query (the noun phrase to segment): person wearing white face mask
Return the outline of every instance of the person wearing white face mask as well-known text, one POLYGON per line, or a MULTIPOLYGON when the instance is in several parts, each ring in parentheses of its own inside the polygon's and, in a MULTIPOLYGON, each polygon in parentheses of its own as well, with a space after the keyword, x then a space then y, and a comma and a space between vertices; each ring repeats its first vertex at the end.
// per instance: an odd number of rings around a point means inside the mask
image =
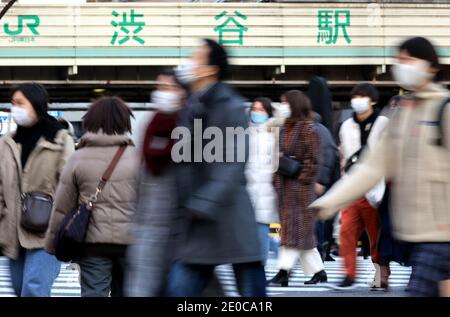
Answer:
MULTIPOLYGON (((377 208, 383 196, 385 188, 384 182, 380 182, 375 186, 365 193, 350 205, 341 211, 340 246, 340 254, 344 259, 344 263, 346 271, 346 278, 335 288, 344 289, 348 289, 352 288, 356 277, 356 246, 359 238, 364 231, 368 233, 370 244, 371 255, 376 271, 373 287, 380 287, 379 274, 380 276, 380 269, 378 263, 378 254, 376 246, 379 228, 378 219, 377 208)), ((351 167, 357 160, 364 149, 369 150, 375 145, 388 121, 386 117, 378 115, 378 111, 374 110, 374 106, 378 100, 378 92, 375 87, 368 83, 362 83, 355 86, 351 93, 351 106, 354 112, 352 117, 343 122, 339 131, 340 148, 343 159, 341 163, 345 172, 349 171, 351 167)))
POLYGON ((157 86, 151 95, 152 106, 157 110, 145 129, 141 150, 143 162, 141 177, 139 185, 139 196, 136 214, 132 232, 134 243, 128 247, 127 261, 129 265, 125 278, 125 295, 133 297, 148 297, 161 296, 167 272, 171 262, 170 251, 172 247, 170 233, 174 225, 176 208, 175 202, 176 198, 174 167, 171 158, 171 151, 173 143, 171 136, 173 130, 176 126, 178 112, 182 107, 186 92, 177 82, 173 71, 164 71, 157 76, 157 86))
MULTIPOLYGON (((134 243, 128 247, 127 261, 128 267, 125 276, 125 296, 134 297, 149 297, 162 296, 169 268, 173 260, 172 250, 176 242, 172 231, 176 227, 177 207, 175 202, 177 197, 174 164, 171 159, 171 151, 173 143, 171 136, 172 132, 175 127, 179 112, 183 110, 187 92, 180 84, 172 70, 165 70, 158 75, 156 89, 151 94, 152 107, 157 111, 147 124, 144 134, 141 147, 143 162, 141 177, 139 187, 139 196, 136 214, 132 232, 134 243)), ((204 293, 216 296, 223 296, 223 291, 215 278, 204 293)))
POLYGON ((393 235, 395 239, 413 244, 410 261, 413 267, 409 288, 413 296, 437 296, 447 294, 450 277, 450 195, 450 92, 434 81, 439 70, 439 58, 433 45, 426 38, 417 37, 406 40, 398 48, 397 65, 392 68, 393 76, 400 86, 413 92, 406 98, 402 98, 398 109, 379 140, 370 152, 366 153, 348 177, 337 183, 328 194, 314 202, 310 207, 318 210, 320 218, 329 218, 337 208, 344 207, 376 184, 384 178, 392 181, 391 211, 393 235))
POLYGON ((274 180, 276 190, 281 230, 280 234, 281 240, 278 261, 279 270, 276 275, 267 281, 268 285, 280 285, 286 288, 289 284, 289 280, 295 268, 295 264, 300 261, 304 274, 312 276, 309 280, 305 281, 304 285, 309 285, 326 282, 328 279, 321 256, 317 249, 316 223, 316 215, 307 208, 315 196, 314 189, 316 181, 319 175, 320 153, 320 138, 315 127, 310 99, 304 94, 296 89, 284 93, 281 97, 282 102, 288 104, 291 110, 291 115, 286 121, 280 133, 279 144, 280 157, 288 158, 300 162, 301 166, 297 173, 287 173, 283 172, 281 160, 274 180))
POLYGON ((6 135, 0 139, 0 253, 10 258, 10 275, 13 289, 17 297, 50 297, 53 283, 59 273, 61 263, 53 256, 44 251, 44 240, 48 224, 54 195, 65 163, 74 150, 73 140, 54 117, 48 116, 48 94, 44 87, 36 83, 24 83, 13 89, 11 97, 11 114, 18 127, 16 131, 6 135), (23 208, 29 204, 22 205, 22 200, 25 196, 29 202, 32 196, 41 201, 46 199, 46 209, 41 204, 40 208, 26 208, 28 213, 23 213, 23 208), (33 222, 26 221, 26 214, 33 214, 44 220, 40 226, 33 227, 33 222))
POLYGON ((182 238, 175 251, 178 261, 172 266, 167 284, 167 295, 177 297, 200 296, 210 280, 216 266, 223 264, 233 264, 238 292, 243 296, 262 297, 266 295, 264 266, 262 264, 263 256, 259 241, 254 211, 246 186, 245 167, 247 160, 248 142, 234 142, 230 145, 227 138, 235 138, 229 134, 230 130, 239 131, 247 129, 249 122, 244 100, 233 88, 224 82, 229 67, 227 52, 218 42, 205 38, 194 51, 188 63, 175 72, 178 80, 193 90, 178 118, 179 131, 194 131, 189 138, 179 134, 174 153, 179 157, 182 150, 183 156, 176 165, 177 194, 180 217, 186 222, 180 228, 182 238), (214 149, 214 157, 210 157, 211 149, 209 143, 204 139, 212 130, 216 131, 211 136, 222 132, 222 142, 214 136, 217 145, 214 149), (193 144, 193 155, 185 155, 193 144), (203 138, 196 130, 205 132, 203 138), (239 153, 245 154, 244 161, 239 153))
POLYGON ((172 86, 173 90, 162 90, 160 88, 152 92, 151 99, 154 106, 159 112, 164 113, 169 113, 167 114, 173 113, 181 109, 181 100, 182 92, 178 91, 177 92, 177 88, 172 86))

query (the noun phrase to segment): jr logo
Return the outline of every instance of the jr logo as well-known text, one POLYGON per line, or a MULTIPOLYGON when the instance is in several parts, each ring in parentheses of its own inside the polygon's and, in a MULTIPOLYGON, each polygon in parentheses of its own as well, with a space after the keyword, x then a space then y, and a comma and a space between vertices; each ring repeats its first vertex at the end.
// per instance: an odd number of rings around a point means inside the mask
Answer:
POLYGON ((23 31, 23 24, 25 23, 26 25, 34 35, 39 35, 39 33, 36 29, 39 25, 40 24, 40 20, 38 16, 36 15, 19 15, 18 18, 17 29, 15 30, 11 29, 8 23, 4 23, 4 29, 5 33, 12 36, 16 35, 20 35, 23 31), (28 21, 29 22, 24 22, 24 21, 28 21))

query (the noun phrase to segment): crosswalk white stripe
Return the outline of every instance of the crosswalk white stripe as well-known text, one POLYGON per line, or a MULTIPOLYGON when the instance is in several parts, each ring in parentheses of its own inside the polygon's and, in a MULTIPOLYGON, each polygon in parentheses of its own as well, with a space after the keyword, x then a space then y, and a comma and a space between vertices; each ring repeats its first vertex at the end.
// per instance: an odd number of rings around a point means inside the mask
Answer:
MULTIPOLYGON (((302 283, 311 277, 304 276, 302 268, 298 265, 295 267, 289 280, 289 287, 284 287, 272 286, 268 287, 267 292, 269 296, 286 294, 290 293, 307 292, 315 292, 334 291, 327 287, 323 287, 328 284, 337 284, 342 280, 345 274, 343 267, 343 260, 337 257, 335 262, 325 262, 325 265, 328 278, 328 282, 314 285, 305 285, 302 283)), ((364 260, 357 258, 357 278, 354 285, 358 287, 366 288, 369 293, 368 285, 373 279, 375 269, 370 259, 364 260)), ((224 291, 228 296, 236 296, 237 294, 234 278, 234 273, 231 265, 224 265, 216 268, 217 275, 222 283, 224 291)), ((409 281, 410 273, 410 268, 401 266, 394 263, 391 266, 391 275, 389 281, 391 287, 405 287, 409 281)), ((266 268, 266 275, 268 279, 272 277, 278 272, 278 268, 276 259, 269 259, 266 268)))
MULTIPOLYGON (((333 291, 325 285, 339 283, 345 274, 342 259, 337 257, 335 262, 325 262, 326 270, 328 277, 328 282, 314 285, 305 285, 302 283, 311 277, 304 275, 301 267, 298 264, 293 271, 289 281, 289 287, 270 286, 267 290, 268 296, 272 296, 302 292, 318 292, 333 291)), ((64 264, 58 277, 53 285, 52 296, 57 297, 80 297, 80 291, 78 271, 69 268, 64 264)), ((231 265, 221 265, 216 268, 216 272, 221 283, 224 291, 227 296, 238 296, 235 281, 233 269, 231 265)), ((357 278, 354 286, 368 289, 367 283, 372 280, 375 270, 370 260, 363 260, 358 257, 357 266, 357 278)), ((5 257, 0 257, 0 297, 9 297, 14 296, 10 280, 9 273, 8 261, 5 257)), ((395 287, 405 287, 410 277, 410 268, 401 266, 397 264, 391 264, 391 269, 390 286, 395 287)), ((273 277, 278 271, 277 260, 272 258, 267 261, 266 272, 267 279, 273 277)))

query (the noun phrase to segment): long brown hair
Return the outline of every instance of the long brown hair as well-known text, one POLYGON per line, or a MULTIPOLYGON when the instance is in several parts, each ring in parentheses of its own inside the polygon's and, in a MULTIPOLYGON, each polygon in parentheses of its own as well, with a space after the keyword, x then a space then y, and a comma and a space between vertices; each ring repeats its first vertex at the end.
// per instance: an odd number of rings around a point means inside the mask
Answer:
POLYGON ((299 121, 305 120, 312 121, 313 119, 313 115, 311 103, 309 97, 305 95, 305 94, 298 90, 290 90, 282 95, 282 96, 290 106, 291 110, 291 116, 286 120, 286 124, 293 124, 299 121))

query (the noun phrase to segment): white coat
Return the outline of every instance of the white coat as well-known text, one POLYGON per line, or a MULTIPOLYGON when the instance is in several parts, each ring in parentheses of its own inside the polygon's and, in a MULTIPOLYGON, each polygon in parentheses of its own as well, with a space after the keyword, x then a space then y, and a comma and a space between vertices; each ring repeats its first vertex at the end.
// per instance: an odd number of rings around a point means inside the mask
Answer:
POLYGON ((276 223, 280 220, 278 218, 276 194, 273 184, 273 175, 277 168, 278 154, 278 149, 277 134, 265 124, 257 125, 250 123, 250 148, 249 159, 246 168, 247 188, 253 205, 255 210, 256 222, 264 224, 276 223))

